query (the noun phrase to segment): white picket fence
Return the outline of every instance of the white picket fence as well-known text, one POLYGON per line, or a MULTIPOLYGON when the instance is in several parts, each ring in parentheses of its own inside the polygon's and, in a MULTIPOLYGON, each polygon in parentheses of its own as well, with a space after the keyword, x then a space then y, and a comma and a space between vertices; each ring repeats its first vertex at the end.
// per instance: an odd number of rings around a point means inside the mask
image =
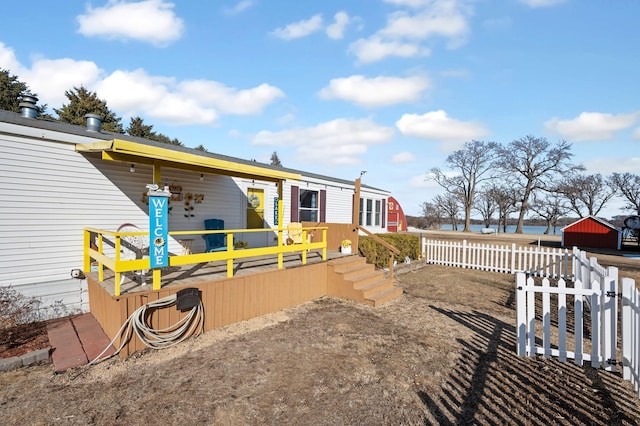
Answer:
POLYGON ((572 256, 574 276, 573 285, 569 287, 562 277, 553 286, 548 278, 543 278, 540 285, 536 285, 536 279, 523 273, 516 273, 517 315, 517 353, 521 356, 532 356, 539 354, 547 358, 556 356, 562 363, 572 358, 578 366, 587 361, 595 368, 603 368, 608 371, 617 371, 618 321, 621 325, 623 378, 631 382, 640 398, 640 294, 633 279, 625 278, 621 279, 622 295, 622 314, 618 314, 618 300, 619 290, 618 269, 614 267, 606 268, 598 264, 595 257, 587 258, 586 253, 574 248, 572 256), (569 330, 567 318, 567 295, 573 295, 573 332, 569 330), (542 319, 540 332, 536 336, 536 311, 542 319), (590 338, 585 337, 584 327, 590 327, 590 338), (538 293, 542 294, 540 304, 536 305, 536 297, 538 293), (552 328, 552 313, 556 315, 556 325, 552 328), (590 322, 586 320, 584 314, 587 310, 590 314, 590 322), (538 345, 536 339, 541 334, 542 346, 538 345), (552 297, 556 300, 555 309, 552 308, 552 297), (585 346, 590 346, 590 350, 585 352, 585 346))
POLYGON ((587 253, 575 247, 571 250, 545 247, 519 247, 515 245, 494 245, 463 242, 429 240, 422 238, 422 253, 426 263, 506 273, 516 274, 517 310, 517 353, 521 356, 532 356, 539 354, 548 358, 553 356, 564 362, 571 359, 578 365, 588 361, 593 367, 615 372, 620 363, 616 358, 618 346, 618 320, 621 324, 621 333, 623 378, 631 382, 640 398, 640 291, 636 288, 634 279, 621 278, 622 298, 621 314, 618 311, 619 280, 617 268, 601 266, 595 257, 588 257, 587 253), (573 299, 573 328, 567 318, 567 295, 573 299), (536 307, 540 312, 541 324, 536 328, 536 307), (536 329, 540 330, 541 346, 537 344, 536 329), (538 305, 536 305, 536 294, 541 294, 538 305), (590 321, 584 316, 585 311, 589 313, 590 321), (552 306, 555 319, 555 325, 552 320, 552 306))
POLYGON ((569 272, 569 264, 570 252, 566 249, 543 247, 520 247, 515 244, 509 245, 498 245, 470 243, 465 240, 460 242, 456 241, 439 241, 422 239, 422 255, 426 258, 426 263, 505 273, 524 272, 533 276, 570 279, 569 272))
POLYGON ((557 285, 552 286, 548 278, 543 278, 541 284, 537 286, 534 277, 528 277, 523 273, 516 273, 517 315, 517 353, 521 356, 532 356, 540 354, 547 358, 553 356, 564 362, 571 358, 578 366, 589 361, 594 368, 602 367, 609 371, 616 371, 617 327, 617 276, 607 276, 602 287, 596 280, 589 284, 578 280, 574 281, 572 287, 568 287, 564 279, 557 280, 557 285), (567 318, 567 295, 573 295, 573 333, 569 330, 567 318), (542 319, 542 346, 536 345, 536 313, 537 309, 542 319), (557 331, 552 332, 552 295, 555 300, 556 325, 557 331), (536 307, 536 296, 540 292, 542 301, 541 306, 536 307), (585 338, 584 329, 590 326, 590 339, 585 338), (586 310, 590 311, 590 325, 583 314, 586 310), (589 344, 592 348, 588 353, 584 350, 589 344))

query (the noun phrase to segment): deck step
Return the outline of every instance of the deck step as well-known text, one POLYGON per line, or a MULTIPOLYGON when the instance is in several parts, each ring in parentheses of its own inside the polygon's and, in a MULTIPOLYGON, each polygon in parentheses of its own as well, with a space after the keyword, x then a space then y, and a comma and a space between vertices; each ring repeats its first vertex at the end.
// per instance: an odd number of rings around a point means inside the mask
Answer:
POLYGON ((403 294, 403 289, 399 287, 392 287, 385 290, 375 294, 367 298, 369 300, 373 302, 373 306, 376 307, 399 297, 403 294))
POLYGON ((367 284, 358 283, 353 287, 357 290, 361 291, 366 300, 368 299, 376 294, 393 287, 391 280, 383 278, 367 284))
POLYGON ((384 272, 380 270, 376 270, 374 265, 368 264, 365 257, 352 255, 334 259, 329 262, 337 279, 335 290, 335 294, 341 297, 374 306, 378 306, 395 298, 400 296, 403 292, 402 288, 394 287, 393 280, 386 278, 384 272))

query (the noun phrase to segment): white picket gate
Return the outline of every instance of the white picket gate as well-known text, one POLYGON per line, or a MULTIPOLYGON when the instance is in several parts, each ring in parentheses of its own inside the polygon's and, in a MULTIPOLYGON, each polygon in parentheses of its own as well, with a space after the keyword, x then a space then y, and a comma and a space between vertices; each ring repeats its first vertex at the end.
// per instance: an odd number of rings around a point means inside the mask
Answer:
POLYGON ((637 290, 634 279, 624 278, 622 280, 622 336, 623 378, 631 382, 640 398, 640 292, 637 290))
POLYGON ((574 281, 572 287, 567 286, 566 280, 559 278, 556 285, 552 286, 550 280, 546 277, 542 279, 541 285, 536 285, 534 278, 521 273, 516 273, 517 317, 517 353, 521 356, 532 356, 540 354, 547 358, 553 356, 564 362, 571 358, 578 366, 586 361, 596 368, 602 367, 609 371, 616 371, 617 329, 617 270, 611 275, 607 276, 601 283, 596 280, 585 284, 580 280, 574 281), (536 293, 541 293, 542 302, 539 310, 542 324, 541 328, 542 346, 536 345, 536 293), (569 330, 567 318, 567 295, 573 295, 573 333, 569 330), (552 332, 551 322, 552 312, 552 295, 557 301, 557 332, 552 332), (590 339, 585 338, 584 328, 586 323, 584 313, 587 309, 590 313, 590 339), (585 346, 591 345, 591 351, 585 351, 585 346))
POLYGON ((514 244, 510 245, 499 245, 468 243, 465 239, 461 242, 455 241, 441 241, 422 239, 422 253, 426 260, 426 263, 505 273, 527 272, 531 276, 549 277, 569 279, 569 261, 570 255, 569 250, 545 247, 521 247, 514 244))

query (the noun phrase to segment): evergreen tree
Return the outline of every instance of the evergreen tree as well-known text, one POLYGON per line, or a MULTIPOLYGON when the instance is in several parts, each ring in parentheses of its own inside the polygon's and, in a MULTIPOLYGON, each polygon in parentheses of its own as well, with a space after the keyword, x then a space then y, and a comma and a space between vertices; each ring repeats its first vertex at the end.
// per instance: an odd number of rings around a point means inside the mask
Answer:
POLYGON ((59 121, 79 125, 86 125, 85 114, 96 114, 102 117, 102 130, 118 133, 124 132, 121 122, 121 118, 119 117, 107 107, 106 101, 99 99, 96 93, 89 91, 81 85, 78 89, 75 85, 71 91, 65 91, 65 96, 69 99, 69 103, 62 106, 62 108, 54 110, 58 116, 59 121))
POLYGON ((154 140, 163 143, 179 146, 184 146, 184 144, 180 142, 177 138, 171 139, 167 136, 161 133, 157 134, 156 134, 154 138, 150 140, 154 140))
POLYGON ((199 145, 194 148, 194 149, 205 152, 209 152, 208 151, 202 144, 199 145))
MULTIPOLYGON (((11 75, 9 71, 4 69, 0 69, 0 109, 16 112, 20 114, 20 104, 23 95, 32 95, 37 97, 37 95, 31 93, 27 84, 18 80, 18 76, 11 75)), ((45 112, 47 105, 37 106, 37 116, 44 118, 53 118, 45 112)))
POLYGON ((156 133, 152 130, 154 125, 146 125, 141 117, 137 116, 131 118, 129 125, 126 130, 126 133, 131 136, 137 137, 154 140, 155 137, 157 137, 156 133))
POLYGON ((276 151, 274 151, 271 156, 271 160, 270 165, 280 167, 282 167, 282 164, 278 156, 276 151))

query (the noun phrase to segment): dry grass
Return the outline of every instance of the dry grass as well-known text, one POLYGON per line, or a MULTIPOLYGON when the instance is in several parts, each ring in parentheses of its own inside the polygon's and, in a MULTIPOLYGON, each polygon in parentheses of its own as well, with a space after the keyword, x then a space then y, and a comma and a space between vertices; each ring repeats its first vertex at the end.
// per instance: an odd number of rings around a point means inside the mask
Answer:
POLYGON ((640 405, 629 384, 621 379, 620 375, 540 358, 520 358, 515 355, 515 312, 513 308, 514 277, 510 275, 429 266, 397 276, 397 281, 406 291, 402 297, 377 309, 338 300, 325 298, 292 309, 211 332, 176 347, 158 352, 146 352, 125 360, 112 359, 79 374, 77 370, 54 376, 51 366, 39 366, 0 374, 0 407, 4 424, 275 424, 279 425, 408 424, 504 424, 537 425, 560 424, 632 425, 640 423, 640 405))

